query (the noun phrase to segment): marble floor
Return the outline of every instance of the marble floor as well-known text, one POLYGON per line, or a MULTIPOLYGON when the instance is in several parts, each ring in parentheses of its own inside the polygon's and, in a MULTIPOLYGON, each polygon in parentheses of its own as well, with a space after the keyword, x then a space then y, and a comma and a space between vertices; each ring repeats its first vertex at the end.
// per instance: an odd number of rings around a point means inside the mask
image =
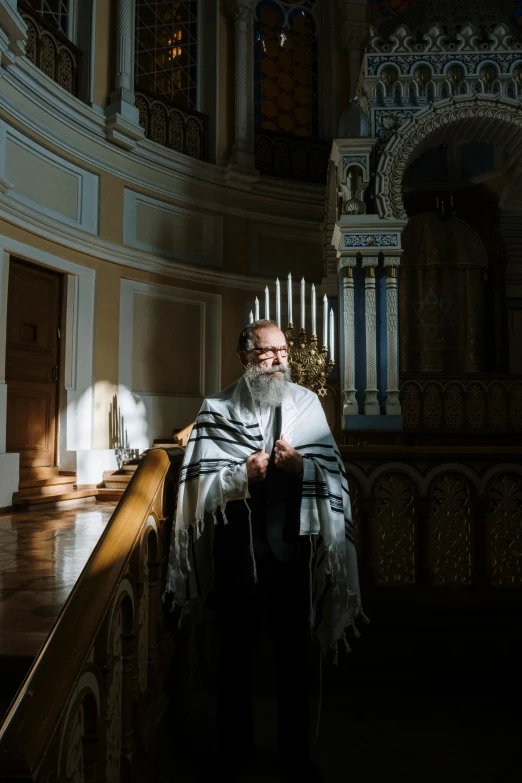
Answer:
POLYGON ((89 501, 76 502, 73 506, 0 515, 0 657, 33 659, 46 639, 115 507, 115 502, 97 503, 89 501))

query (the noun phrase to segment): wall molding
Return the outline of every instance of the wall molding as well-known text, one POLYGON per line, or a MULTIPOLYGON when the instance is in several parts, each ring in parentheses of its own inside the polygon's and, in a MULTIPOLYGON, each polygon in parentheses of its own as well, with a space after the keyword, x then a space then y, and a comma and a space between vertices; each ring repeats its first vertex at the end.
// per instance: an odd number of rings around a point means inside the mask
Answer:
POLYGON ((148 448, 151 444, 153 437, 169 436, 173 426, 185 426, 196 415, 204 397, 217 392, 221 389, 221 357, 222 301, 221 295, 123 279, 120 285, 119 361, 118 372, 118 404, 126 422, 132 423, 129 433, 129 444, 131 448, 148 448), (198 395, 166 392, 138 391, 133 390, 133 344, 135 299, 136 295, 161 300, 196 305, 200 307, 201 324, 200 377, 201 384, 198 395), (155 431, 161 426, 168 431, 155 431))
POLYGON ((212 209, 219 207, 220 212, 245 217, 252 217, 283 223, 294 220, 303 225, 316 221, 318 225, 322 222, 324 209, 324 186, 300 183, 260 176, 246 192, 242 185, 237 187, 232 179, 227 179, 227 166, 199 161, 144 139, 131 152, 120 148, 105 138, 105 116, 103 110, 95 105, 89 106, 68 93, 44 74, 25 58, 19 58, 0 81, 0 107, 15 120, 50 144, 77 158, 79 162, 123 179, 132 186, 137 186, 167 197, 178 198, 183 193, 183 200, 212 209), (204 199, 183 192, 188 184, 216 188, 216 199, 204 199), (291 216, 291 210, 308 215, 308 220, 291 216), (166 186, 159 176, 169 175, 172 185, 166 186), (290 214, 288 218, 281 214, 281 205, 288 207, 290 214), (225 203, 235 199, 239 202, 235 205, 225 203))
POLYGON ((7 188, 10 198, 40 213, 45 216, 81 229, 87 232, 97 234, 98 228, 99 177, 95 174, 80 167, 57 155, 9 125, 5 122, 0 120, 0 155, 6 156, 4 160, 0 161, 0 171, 7 174, 9 180, 7 168, 9 151, 7 147, 9 142, 32 155, 61 172, 74 178, 76 182, 77 210, 74 218, 53 209, 23 193, 16 190, 16 182, 9 182, 7 188))
POLYGON ((124 215, 123 238, 124 244, 147 252, 169 258, 175 258, 180 261, 198 265, 221 266, 223 261, 222 216, 188 209, 141 194, 128 188, 124 188, 124 215), (179 219, 181 227, 183 221, 192 222, 194 231, 198 233, 197 226, 199 226, 203 236, 203 251, 201 255, 181 250, 174 243, 170 251, 161 245, 148 243, 138 240, 139 220, 138 211, 140 206, 167 217, 167 221, 172 224, 179 219))
POLYGON ((39 237, 90 257, 130 268, 154 273, 207 286, 211 285, 242 290, 260 292, 267 284, 270 289, 275 291, 275 283, 272 277, 253 276, 227 273, 215 269, 199 268, 163 258, 157 255, 110 243, 96 236, 46 218, 28 207, 10 199, 8 194, 0 194, 0 218, 39 237))

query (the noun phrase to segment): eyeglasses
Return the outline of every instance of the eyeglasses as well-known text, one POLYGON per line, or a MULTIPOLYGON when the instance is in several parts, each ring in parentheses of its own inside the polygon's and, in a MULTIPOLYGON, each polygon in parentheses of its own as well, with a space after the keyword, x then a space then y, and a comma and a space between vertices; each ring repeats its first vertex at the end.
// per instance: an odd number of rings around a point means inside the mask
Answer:
POLYGON ((251 350, 258 353, 260 359, 267 359, 274 358, 279 353, 282 358, 288 357, 290 350, 287 345, 280 347, 271 346, 261 347, 256 347, 251 350))

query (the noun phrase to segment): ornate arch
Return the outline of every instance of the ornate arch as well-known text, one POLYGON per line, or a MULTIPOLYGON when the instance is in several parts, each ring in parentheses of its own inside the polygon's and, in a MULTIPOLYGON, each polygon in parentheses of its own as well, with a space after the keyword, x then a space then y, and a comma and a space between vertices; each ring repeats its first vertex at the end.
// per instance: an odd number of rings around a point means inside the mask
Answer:
POLYGON ((397 219, 407 219, 402 192, 402 184, 407 167, 415 155, 420 153, 426 145, 426 141, 433 136, 442 137, 448 135, 448 126, 461 122, 472 123, 476 120, 482 121, 471 125, 471 135, 481 134, 486 123, 491 126, 502 124, 502 142, 513 152, 521 147, 522 105, 517 101, 497 96, 477 94, 473 97, 465 96, 456 96, 431 105, 408 120, 398 129, 388 143, 380 159, 377 175, 377 198, 379 213, 382 218, 397 219), (513 133, 506 133, 506 125, 510 125, 513 133))

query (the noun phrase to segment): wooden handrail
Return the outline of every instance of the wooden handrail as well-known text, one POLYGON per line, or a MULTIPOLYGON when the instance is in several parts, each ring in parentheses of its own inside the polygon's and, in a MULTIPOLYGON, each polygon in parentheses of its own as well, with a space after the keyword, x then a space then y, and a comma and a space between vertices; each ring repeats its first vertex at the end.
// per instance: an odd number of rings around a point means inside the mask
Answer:
POLYGON ((191 433, 195 422, 193 422, 182 430, 173 433, 173 437, 176 441, 178 446, 186 448, 191 433))
POLYGON ((100 630, 113 601, 141 533, 162 488, 170 466, 170 460, 166 451, 158 449, 147 453, 85 566, 45 644, 36 658, 0 729, 0 776, 32 777, 40 765, 76 685, 80 673, 85 669, 93 642, 100 630))

